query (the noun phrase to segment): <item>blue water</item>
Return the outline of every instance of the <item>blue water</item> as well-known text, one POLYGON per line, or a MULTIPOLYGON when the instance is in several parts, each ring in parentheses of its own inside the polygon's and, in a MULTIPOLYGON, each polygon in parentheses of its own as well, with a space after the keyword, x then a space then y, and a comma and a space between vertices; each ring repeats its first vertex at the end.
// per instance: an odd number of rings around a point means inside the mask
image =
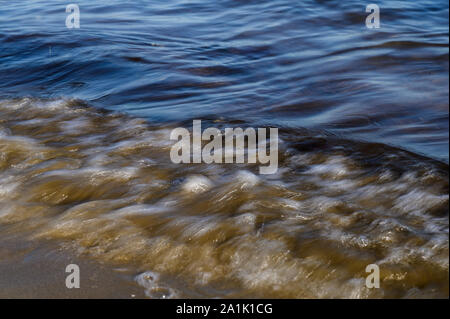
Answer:
POLYGON ((329 132, 350 140, 361 140, 391 145, 448 162, 449 64, 448 2, 439 0, 399 1, 377 1, 381 12, 381 28, 368 30, 365 25, 367 1, 299 1, 277 0, 233 1, 229 0, 207 1, 156 0, 152 1, 72 1, 81 7, 80 29, 69 29, 65 26, 67 1, 31 1, 0 1, 0 99, 31 96, 41 98, 70 97, 81 99, 97 107, 124 112, 156 122, 161 122, 210 117, 238 118, 252 125, 264 124, 295 129, 305 128, 329 132))

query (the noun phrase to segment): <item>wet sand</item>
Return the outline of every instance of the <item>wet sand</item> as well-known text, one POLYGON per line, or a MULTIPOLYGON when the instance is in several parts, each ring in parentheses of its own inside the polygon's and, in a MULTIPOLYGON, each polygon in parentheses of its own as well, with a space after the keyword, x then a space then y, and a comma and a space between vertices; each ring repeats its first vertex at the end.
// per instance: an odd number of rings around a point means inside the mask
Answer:
POLYGON ((0 235, 1 244, 0 251, 0 298, 15 299, 27 298, 40 299, 67 298, 88 299, 97 298, 122 299, 145 298, 142 288, 138 286, 133 279, 133 275, 125 271, 119 271, 109 266, 99 264, 75 254, 74 252, 51 243, 42 241, 27 241, 10 236, 0 235), (77 264, 80 268, 80 288, 68 289, 65 284, 66 278, 69 274, 64 271, 68 264, 77 264))

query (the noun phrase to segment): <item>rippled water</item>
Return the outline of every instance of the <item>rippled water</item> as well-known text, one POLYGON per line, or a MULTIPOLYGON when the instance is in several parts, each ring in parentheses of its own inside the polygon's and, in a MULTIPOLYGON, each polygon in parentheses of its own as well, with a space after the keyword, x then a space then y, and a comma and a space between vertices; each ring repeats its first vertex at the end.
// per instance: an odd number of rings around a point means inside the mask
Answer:
POLYGON ((133 273, 133 280, 152 298, 171 297, 448 297, 448 1, 380 1, 381 29, 365 28, 365 4, 358 1, 115 1, 102 4, 80 0, 81 28, 69 30, 65 25, 65 4, 61 1, 0 2, 0 232, 27 240, 56 243, 74 253, 133 273), (206 126, 278 127, 280 131, 280 165, 276 175, 258 175, 258 166, 245 164, 173 165, 169 157, 171 129, 178 126, 190 127, 192 119, 203 119, 206 126), (377 263, 381 270, 381 289, 365 288, 365 265, 377 263))

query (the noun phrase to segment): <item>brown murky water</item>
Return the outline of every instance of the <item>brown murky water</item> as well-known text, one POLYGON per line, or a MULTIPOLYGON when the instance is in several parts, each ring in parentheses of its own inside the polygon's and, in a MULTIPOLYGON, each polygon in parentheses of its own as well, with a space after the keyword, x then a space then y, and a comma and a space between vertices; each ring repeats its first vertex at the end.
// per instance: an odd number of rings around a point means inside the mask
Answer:
MULTIPOLYGON (((136 118, 92 109, 75 100, 10 99, 0 101, 0 225, 2 232, 29 242, 39 242, 57 246, 110 272, 122 271, 132 275, 124 279, 123 290, 139 285, 142 292, 152 298, 205 297, 334 298, 449 297, 448 164, 384 145, 350 141, 308 130, 280 130, 280 161, 278 173, 274 175, 258 175, 258 166, 245 164, 172 164, 168 155, 172 144, 168 136, 176 124, 158 125, 136 118), (381 289, 365 288, 365 267, 373 262, 381 268, 381 289)), ((2 267, 14 273, 15 259, 2 260, 2 267)), ((213 118, 207 125, 220 127, 231 122, 213 118)))

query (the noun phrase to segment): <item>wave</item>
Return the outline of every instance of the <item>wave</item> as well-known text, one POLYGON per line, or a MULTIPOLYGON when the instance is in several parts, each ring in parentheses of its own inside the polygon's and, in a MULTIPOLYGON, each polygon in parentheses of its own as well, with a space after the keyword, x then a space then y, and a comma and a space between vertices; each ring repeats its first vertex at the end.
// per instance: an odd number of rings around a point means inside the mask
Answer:
MULTIPOLYGON (((0 100, 0 225, 30 240, 49 240, 95 260, 129 269, 136 274, 136 280, 151 298, 206 297, 330 298, 335 297, 365 298, 380 297, 448 297, 448 164, 385 145, 346 140, 331 135, 304 129, 280 129, 279 171, 273 175, 257 175, 257 164, 173 164, 169 159, 171 130, 184 123, 159 124, 117 113, 93 109, 80 100, 20 98, 0 100), (365 288, 365 266, 374 263, 381 268, 381 289, 365 288)), ((209 119, 208 125, 219 127, 234 124, 223 119, 209 119)), ((234 125, 245 126, 250 123, 236 121, 234 125)))

